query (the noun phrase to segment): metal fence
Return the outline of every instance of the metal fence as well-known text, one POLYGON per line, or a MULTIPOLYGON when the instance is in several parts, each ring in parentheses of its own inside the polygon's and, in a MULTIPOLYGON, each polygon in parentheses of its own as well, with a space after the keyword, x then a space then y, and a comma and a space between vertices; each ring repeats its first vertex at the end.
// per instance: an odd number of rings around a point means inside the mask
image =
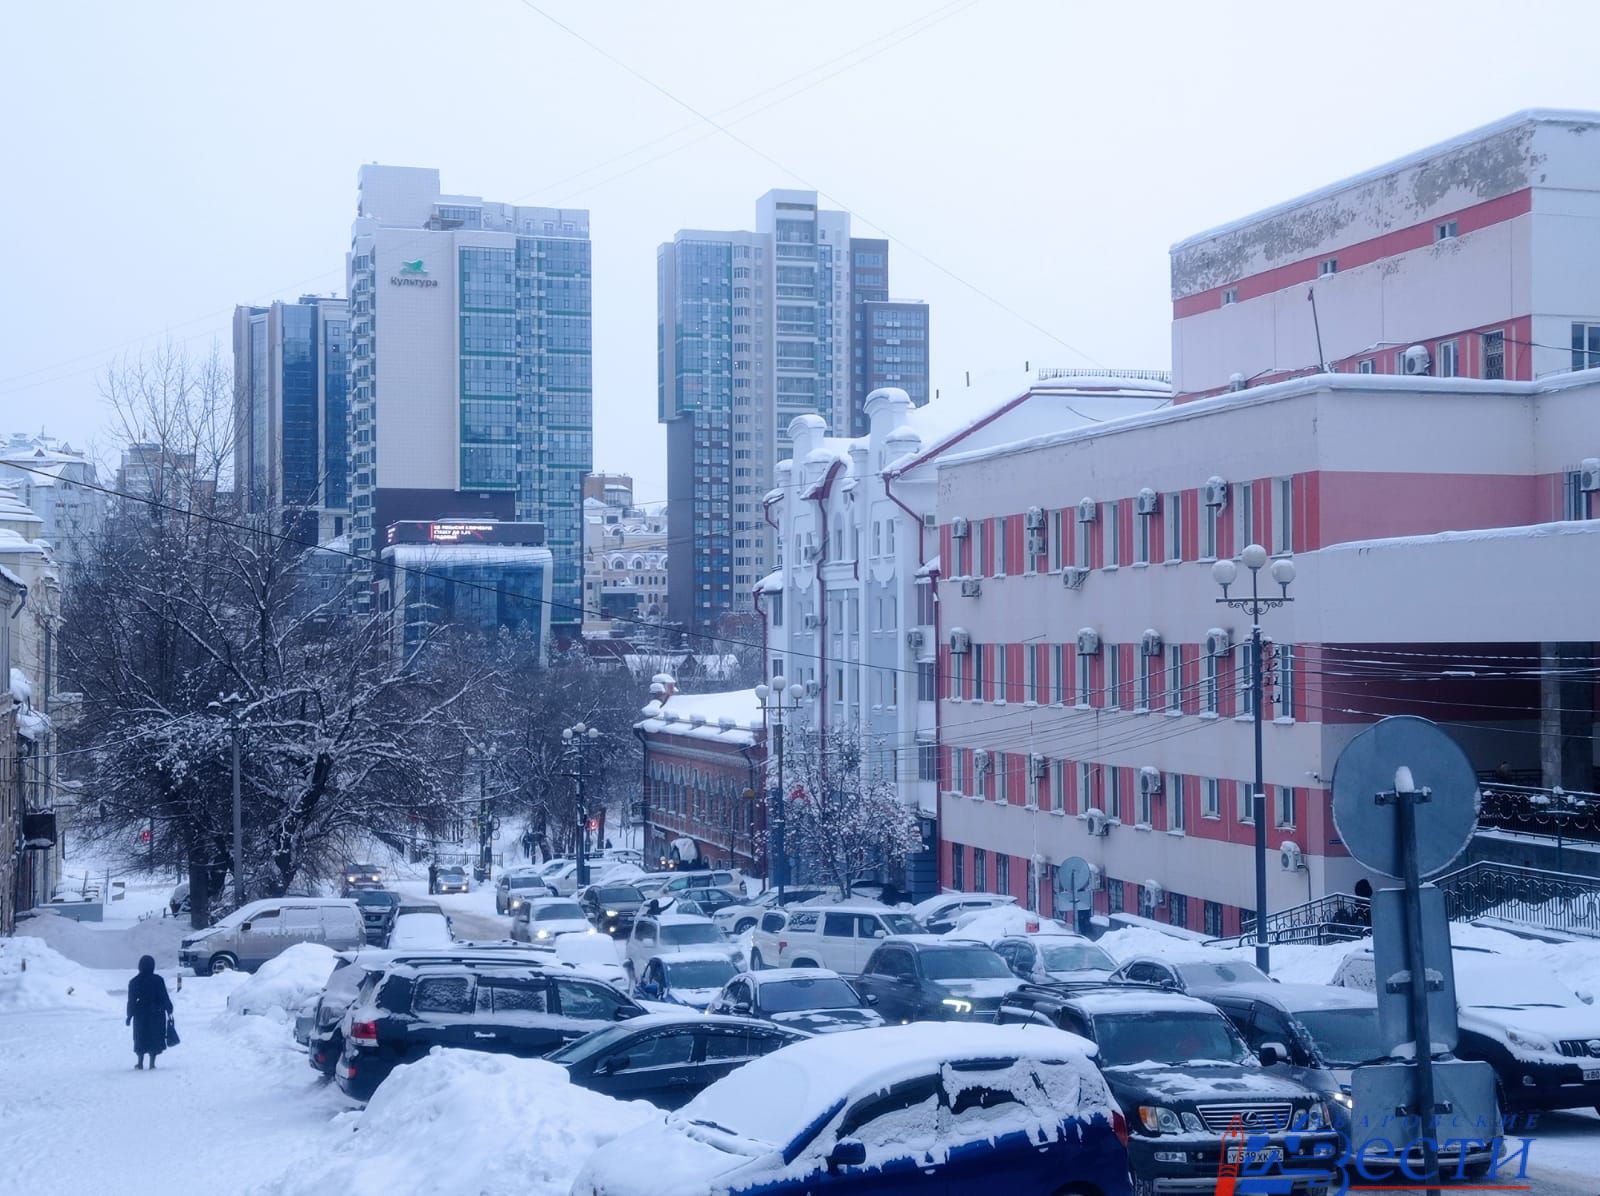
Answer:
POLYGON ((1585 876, 1482 861, 1437 878, 1433 883, 1445 893, 1447 916, 1453 921, 1496 919, 1541 929, 1600 938, 1600 881, 1585 876))

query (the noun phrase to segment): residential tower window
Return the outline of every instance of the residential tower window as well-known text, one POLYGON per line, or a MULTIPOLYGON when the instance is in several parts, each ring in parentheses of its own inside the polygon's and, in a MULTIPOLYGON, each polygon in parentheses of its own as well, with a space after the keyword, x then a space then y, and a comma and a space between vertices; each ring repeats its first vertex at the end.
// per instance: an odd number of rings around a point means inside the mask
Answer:
POLYGON ((1452 340, 1439 342, 1438 349, 1435 375, 1442 378, 1452 378, 1458 376, 1459 370, 1459 347, 1458 342, 1452 340))
POLYGON ((1210 819, 1220 819, 1220 782, 1214 778, 1203 778, 1202 783, 1201 793, 1202 799, 1201 807, 1202 817, 1210 819))
POLYGON ((1505 334, 1502 329, 1481 334, 1483 378, 1490 380, 1500 380, 1505 378, 1505 334))
POLYGON ((1202 694, 1202 713, 1216 715, 1219 711, 1219 665, 1218 656, 1206 651, 1204 658, 1202 694))

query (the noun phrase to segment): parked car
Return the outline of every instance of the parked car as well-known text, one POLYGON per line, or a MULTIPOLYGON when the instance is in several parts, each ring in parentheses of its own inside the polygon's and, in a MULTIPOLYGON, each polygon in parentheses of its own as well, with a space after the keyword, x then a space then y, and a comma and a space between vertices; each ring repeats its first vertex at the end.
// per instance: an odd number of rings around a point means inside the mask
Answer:
POLYGON ((794 905, 822 896, 827 891, 820 888, 801 887, 786 887, 783 902, 779 904, 779 890, 775 888, 766 890, 756 897, 719 909, 712 916, 720 931, 727 937, 740 935, 754 928, 764 913, 794 905))
POLYGON ((1124 962, 1110 977, 1111 981, 1153 985, 1182 993, 1192 989, 1210 991, 1235 983, 1270 983, 1271 979, 1254 964, 1241 960, 1219 960, 1201 959, 1173 961, 1154 957, 1135 957, 1124 962))
POLYGON ((1600 1112, 1600 1011, 1550 973, 1495 955, 1455 955, 1453 960, 1458 1011, 1459 1040, 1455 1053, 1460 1058, 1487 1061, 1495 1070, 1501 1105, 1504 1112, 1588 1107, 1600 1112))
POLYGON ((635 921, 627 943, 625 965, 636 981, 641 976, 644 965, 651 957, 685 951, 721 954, 741 969, 745 963, 742 951, 735 945, 725 943, 709 918, 668 912, 664 914, 639 916, 635 921))
POLYGON ((585 915, 594 927, 614 937, 625 937, 630 933, 634 921, 644 903, 643 895, 634 886, 626 884, 594 884, 582 890, 577 896, 585 915))
POLYGON ((739 970, 722 950, 710 951, 682 951, 650 957, 644 965, 632 994, 638 999, 680 1005, 703 1012, 721 992, 724 986, 739 970))
POLYGON ((718 911, 743 902, 744 897, 729 890, 712 886, 703 886, 660 895, 655 900, 664 903, 667 908, 679 912, 691 912, 686 907, 691 904, 695 907, 693 911, 701 916, 713 919, 718 911))
POLYGON ((367 943, 380 946, 386 943, 401 902, 399 895, 387 890, 376 888, 359 888, 351 894, 361 911, 367 943))
POLYGON ((188 882, 181 882, 174 887, 168 899, 168 909, 171 916, 175 917, 190 911, 190 886, 188 882))
POLYGON ((954 929, 959 918, 964 913, 980 911, 1017 902, 1015 897, 1001 894, 977 892, 951 892, 939 894, 913 906, 909 912, 928 933, 941 934, 954 929))
POLYGON ((460 865, 441 865, 432 873, 429 894, 469 893, 471 881, 467 868, 460 865))
POLYGON ((798 1194, 996 1191, 1012 1196, 1047 1196, 1064 1193, 1130 1196, 1125 1122, 1080 1044, 1067 1035, 1014 1027, 917 1025, 811 1038, 746 1063, 674 1113, 617 1137, 593 1153, 574 1183, 573 1196, 657 1196, 661 1193, 798 1194))
POLYGON ((887 1022, 942 1021, 995 1021, 1002 999, 1022 984, 1001 957, 985 945, 926 935, 901 935, 883 941, 875 949, 856 980, 857 988, 887 1022))
POLYGON ((712 887, 728 889, 737 892, 743 892, 742 879, 737 872, 724 869, 674 871, 649 874, 635 882, 647 899, 682 893, 686 890, 712 887))
POLYGON ((314 1022, 317 998, 313 997, 304 1001, 296 1012, 293 1028, 293 1036, 296 1043, 302 1046, 309 1046, 310 1035, 314 1022))
MULTIPOLYGON (((1371 941, 1356 946, 1343 957, 1330 982, 1334 986, 1354 988, 1374 993, 1376 985, 1376 967, 1371 941)), ((1452 957, 1455 962, 1482 956, 1505 958, 1489 948, 1452 944, 1452 957)))
POLYGON ((211 927, 181 939, 178 964, 200 974, 215 974, 236 969, 252 972, 294 944, 306 942, 321 943, 337 951, 354 949, 365 944, 365 928, 360 910, 354 900, 329 898, 268 898, 252 902, 231 913, 211 927))
POLYGON ((1251 1175, 1299 1174, 1284 1191, 1321 1194, 1328 1171, 1327 1158, 1337 1157, 1340 1141, 1324 1094, 1265 1067, 1252 1055, 1227 1018, 1216 1007, 1197 998, 1151 986, 1109 983, 1101 985, 1026 985, 1007 997, 1000 1010, 1001 1024, 1032 1024, 1064 1029, 1096 1043, 1095 1059, 1130 1126, 1129 1151, 1138 1192, 1212 1192, 1225 1161, 1249 1165, 1251 1175), (1241 1124, 1249 1129, 1250 1144, 1225 1138, 1241 1124))
POLYGON ((751 1060, 803 1039, 802 1035, 771 1025, 742 1018, 714 1017, 685 1012, 647 1014, 620 1024, 599 1029, 551 1053, 547 1060, 567 1068, 572 1082, 621 1100, 646 1100, 664 1109, 677 1109, 712 1083, 751 1060))
POLYGON ((878 941, 892 935, 910 935, 921 929, 909 913, 891 910, 876 904, 850 904, 791 907, 778 923, 763 918, 752 938, 751 967, 758 970, 764 967, 824 967, 843 974, 859 974, 878 941))
POLYGON ((562 860, 558 866, 551 867, 540 875, 554 895, 567 897, 571 897, 579 886, 578 879, 578 866, 576 860, 562 860))
POLYGON ((501 915, 513 914, 527 898, 554 895, 553 891, 537 871, 529 869, 518 869, 501 872, 495 883, 495 912, 501 915))
POLYGON ((378 865, 368 862, 348 864, 343 870, 341 875, 343 884, 346 889, 359 885, 381 885, 384 879, 383 872, 378 865))
POLYGON ((449 919, 440 911, 435 909, 410 912, 399 912, 391 925, 385 945, 392 949, 403 950, 431 949, 448 947, 453 941, 449 919))
POLYGON ((548 950, 558 936, 569 934, 590 934, 594 932, 581 907, 569 897, 551 897, 527 898, 514 914, 511 926, 511 938, 548 950))
POLYGON ((708 1007, 709 1013, 758 1018, 809 1035, 873 1028, 885 1025, 883 1018, 860 992, 837 973, 826 969, 804 969, 794 968, 741 973, 729 981, 708 1007))
POLYGON ((1018 977, 1031 982, 1099 980, 1107 978, 1117 969, 1117 963, 1105 950, 1083 936, 1067 932, 1042 932, 1038 934, 1009 935, 991 945, 1018 977))
POLYGON ((609 937, 599 934, 565 934, 555 937, 552 952, 556 962, 577 972, 601 980, 626 993, 632 988, 627 972, 620 962, 617 943, 609 937))
POLYGON ((360 998, 343 1016, 344 1049, 334 1074, 341 1090, 354 1099, 367 1100, 394 1068, 421 1057, 437 1046, 507 1053, 527 1057, 539 1056, 594 1029, 640 1015, 644 1010, 621 993, 597 980, 552 970, 544 965, 456 961, 400 964, 387 969, 377 981, 364 987, 360 998))

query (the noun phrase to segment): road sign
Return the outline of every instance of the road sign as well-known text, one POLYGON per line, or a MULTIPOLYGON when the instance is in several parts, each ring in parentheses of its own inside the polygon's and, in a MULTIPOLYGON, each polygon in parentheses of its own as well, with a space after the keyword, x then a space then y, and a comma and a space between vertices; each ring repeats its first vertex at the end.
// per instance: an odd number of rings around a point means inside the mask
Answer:
MULTIPOLYGON (((1398 930, 1405 925, 1405 889, 1385 887, 1373 895, 1373 924, 1380 929, 1374 936, 1375 987, 1382 1041, 1389 1050, 1411 1041, 1409 970, 1405 936, 1398 930)), ((1422 944, 1428 981, 1429 1033, 1438 1054, 1453 1050, 1458 1038, 1452 952, 1442 891, 1431 885, 1420 886, 1422 944)))
POLYGON ((1360 733, 1341 751, 1333 773, 1333 818, 1341 840, 1358 861, 1377 872, 1396 877, 1403 875, 1397 803, 1380 801, 1377 796, 1395 790, 1397 768, 1408 767, 1416 787, 1430 790, 1427 800, 1416 808, 1417 872, 1424 877, 1438 874, 1462 853, 1476 827, 1478 804, 1477 776, 1459 745, 1430 721, 1408 715, 1385 718, 1360 733))
POLYGON ((1080 857, 1073 856, 1057 866, 1055 876, 1055 895, 1058 908, 1088 909, 1092 904, 1092 891, 1096 872, 1091 864, 1080 857))
POLYGON ((1435 1112, 1424 1130, 1416 1119, 1413 1080, 1414 1068, 1406 1064, 1388 1063, 1358 1067, 1352 1071, 1352 1106, 1348 1148, 1350 1158, 1364 1160, 1369 1166, 1390 1152, 1412 1155, 1413 1166, 1423 1138, 1442 1144, 1452 1139, 1495 1140, 1499 1135, 1494 1069, 1485 1062, 1452 1060, 1433 1062, 1435 1112))

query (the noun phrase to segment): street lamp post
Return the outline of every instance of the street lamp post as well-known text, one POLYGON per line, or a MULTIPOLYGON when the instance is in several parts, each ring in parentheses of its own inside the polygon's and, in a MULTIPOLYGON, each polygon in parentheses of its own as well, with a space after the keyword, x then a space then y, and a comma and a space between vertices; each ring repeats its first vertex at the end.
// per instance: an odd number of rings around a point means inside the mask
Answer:
POLYGON ((575 780, 577 813, 576 880, 577 887, 581 889, 589 884, 589 868, 586 855, 587 815, 584 792, 584 749, 596 742, 600 733, 598 729, 580 722, 562 731, 563 744, 574 753, 574 769, 572 775, 575 780))
POLYGON ((799 683, 789 684, 782 675, 773 677, 771 686, 759 685, 754 690, 756 698, 772 716, 776 745, 776 784, 772 806, 773 813, 770 830, 770 850, 780 906, 784 903, 788 872, 785 837, 784 798, 784 712, 798 710, 806 691, 799 683))
POLYGON ((479 863, 477 869, 481 880, 490 879, 492 870, 493 842, 497 827, 487 787, 487 769, 496 754, 496 747, 492 743, 481 746, 469 746, 467 752, 469 759, 475 760, 478 765, 479 793, 478 830, 479 838, 479 863))
POLYGON ((1223 594, 1215 602, 1247 613, 1251 619, 1251 670, 1250 691, 1252 698, 1254 741, 1254 788, 1252 799, 1254 829, 1256 964, 1264 972, 1269 971, 1270 954, 1266 922, 1267 908, 1267 835, 1263 756, 1263 723, 1264 719, 1261 614, 1293 601, 1286 592, 1295 575, 1295 566, 1290 559, 1280 559, 1272 563, 1270 574, 1280 587, 1280 595, 1263 597, 1259 592, 1259 573, 1268 561, 1268 553, 1260 544, 1250 544, 1242 550, 1238 559, 1250 573, 1251 588, 1249 597, 1229 597, 1229 590, 1237 578, 1237 566, 1230 560, 1219 560, 1213 565, 1212 573, 1223 594))
POLYGON ((227 717, 230 721, 231 741, 232 856, 232 865, 236 905, 242 906, 246 903, 243 863, 242 808, 241 793, 241 733, 239 710, 246 699, 235 691, 208 704, 208 708, 227 717))

